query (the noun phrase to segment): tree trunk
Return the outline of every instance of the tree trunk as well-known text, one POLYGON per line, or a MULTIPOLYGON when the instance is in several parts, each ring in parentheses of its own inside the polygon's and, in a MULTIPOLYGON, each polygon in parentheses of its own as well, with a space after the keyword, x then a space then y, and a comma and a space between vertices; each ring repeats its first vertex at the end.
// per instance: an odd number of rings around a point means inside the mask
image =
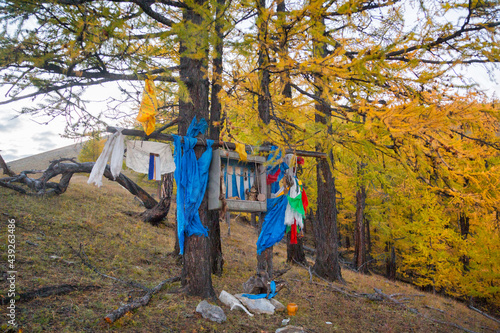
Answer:
MULTIPOLYGON (((260 119, 266 124, 269 124, 270 120, 270 90, 269 92, 270 74, 268 69, 269 59, 268 48, 266 44, 267 28, 266 21, 263 15, 266 7, 266 0, 256 0, 257 12, 257 22, 258 36, 257 36, 259 44, 258 54, 259 78, 260 86, 257 106, 260 119)), ((257 272, 259 275, 259 271, 265 271, 268 273, 270 281, 272 279, 273 269, 273 245, 265 250, 259 255, 257 255, 257 272)), ((265 214, 261 214, 261 218, 259 221, 259 234, 265 219, 265 214)), ((270 196, 270 186, 268 186, 268 199, 270 196)))
POLYGON ((270 120, 270 92, 269 88, 270 80, 270 75, 268 67, 270 61, 268 51, 268 47, 266 44, 267 28, 266 21, 263 15, 266 7, 266 0, 257 0, 257 11, 258 15, 257 19, 258 37, 259 44, 258 55, 259 77, 260 83, 260 88, 258 98, 258 112, 261 119, 265 124, 269 124, 270 120))
MULTIPOLYGON (((213 62, 211 101, 210 108, 210 139, 218 141, 220 134, 221 104, 219 98, 219 94, 222 89, 221 83, 223 71, 223 24, 219 18, 215 24, 215 30, 216 38, 213 62)), ((209 226, 210 252, 210 264, 212 273, 218 276, 222 276, 224 262, 222 252, 220 230, 220 210, 213 210, 208 212, 209 226)), ((226 0, 217 0, 216 17, 220 16, 226 0)))
MULTIPOLYGON (((179 115, 184 119, 179 125, 179 135, 186 135, 188 127, 195 115, 198 120, 202 118, 208 119, 209 114, 208 101, 209 84, 206 75, 208 67, 207 61, 208 57, 208 33, 204 25, 204 20, 197 10, 192 8, 185 8, 183 12, 183 21, 193 24, 186 33, 185 38, 180 40, 180 78, 187 88, 190 100, 179 100, 179 115), (194 56, 201 53, 206 53, 205 57, 194 56)), ((209 237, 193 235, 185 238, 184 249, 182 278, 181 283, 186 293, 190 295, 211 298, 215 297, 215 292, 212 285, 211 274, 209 237)), ((209 227, 207 191, 199 208, 200 220, 205 227, 209 227)), ((194 149, 197 159, 201 156, 205 148, 197 145, 194 149)), ((195 0, 192 6, 201 7, 205 5, 206 0, 195 0)))
POLYGON ((313 268, 315 273, 324 278, 331 281, 338 280, 342 281, 341 269, 338 258, 338 244, 337 221, 335 179, 332 175, 328 163, 325 159, 321 159, 318 163, 317 168, 317 218, 314 227, 314 234, 316 242, 316 259, 313 268))
POLYGON ((497 222, 496 229, 499 230, 500 230, 500 210, 496 210, 496 224, 497 222))
MULTIPOLYGON (((464 241, 467 240, 469 233, 470 224, 469 223, 469 217, 464 213, 460 213, 459 218, 460 232, 461 236, 464 241)), ((463 255, 460 259, 462 263, 464 273, 468 272, 470 269, 469 262, 470 264, 470 259, 467 255, 463 255)))
MULTIPOLYGON (((288 38, 284 27, 286 24, 286 5, 284 0, 280 0, 277 4, 278 25, 279 41, 279 49, 278 53, 281 62, 285 63, 288 58, 288 38)), ((287 248, 287 262, 295 263, 295 262, 303 264, 307 263, 305 257, 303 246, 303 239, 298 237, 297 244, 290 244, 290 234, 288 234, 286 238, 287 248)), ((291 104, 292 92, 290 82, 290 75, 288 70, 284 70, 280 75, 282 90, 281 94, 284 98, 284 104, 291 104)))
POLYGON ((364 220, 364 212, 366 196, 366 192, 364 186, 360 186, 356 193, 356 210, 355 233, 354 237, 355 241, 354 266, 358 272, 365 273, 367 272, 366 257, 365 229, 364 220))
POLYGON ((174 181, 173 173, 169 173, 162 176, 160 191, 160 200, 157 205, 152 208, 147 210, 141 214, 141 217, 144 222, 148 222, 154 225, 156 225, 164 219, 168 214, 170 209, 173 190, 173 179, 174 181))
POLYGON ((389 252, 390 249, 390 254, 386 259, 386 277, 391 280, 396 280, 396 268, 397 270, 396 261, 396 257, 394 245, 393 246, 390 242, 386 242, 386 252, 389 252))
POLYGON ((298 263, 302 264, 307 265, 307 263, 303 246, 303 238, 298 236, 297 240, 297 244, 292 244, 290 243, 291 233, 287 233, 287 262, 292 263, 298 263))
POLYGON ((257 227, 257 214, 255 213, 251 213, 250 222, 252 227, 257 227))
POLYGON ((273 274, 273 246, 271 246, 263 251, 260 255, 257 255, 257 273, 259 276, 259 272, 264 271, 268 272, 269 280, 272 280, 273 274))
MULTIPOLYGON (((327 154, 328 159, 319 159, 316 167, 317 175, 317 220, 314 229, 314 234, 316 242, 316 258, 313 270, 320 276, 331 281, 338 280, 343 280, 342 278, 338 252, 338 238, 337 219, 336 196, 335 179, 330 168, 329 162, 334 165, 333 153, 330 150, 327 154)), ((331 112, 330 108, 320 103, 316 102, 314 107, 317 111, 315 115, 315 122, 326 126, 329 135, 333 134, 331 125, 327 125, 327 118, 328 122, 331 116, 331 112)), ((326 44, 318 40, 313 40, 313 56, 319 58, 327 56, 326 44)), ((317 74, 314 78, 317 82, 315 91, 315 95, 320 98, 323 92, 321 88, 324 77, 317 74)), ((325 28, 324 19, 318 21, 319 28, 325 35, 325 28)), ((318 151, 322 150, 322 146, 316 146, 318 151)))
POLYGON ((369 221, 365 216, 365 227, 366 243, 367 249, 366 258, 369 263, 372 258, 371 253, 372 250, 371 239, 370 225, 369 221))

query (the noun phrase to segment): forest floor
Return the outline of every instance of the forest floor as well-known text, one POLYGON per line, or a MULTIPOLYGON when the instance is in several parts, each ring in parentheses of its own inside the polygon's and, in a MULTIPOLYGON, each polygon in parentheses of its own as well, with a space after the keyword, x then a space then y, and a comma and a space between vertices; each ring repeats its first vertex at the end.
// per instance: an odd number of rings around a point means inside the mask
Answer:
MULTIPOLYGON (((329 283, 310 275, 304 267, 294 266, 280 278, 289 284, 275 298, 284 304, 291 302, 298 304, 298 314, 292 318, 282 311, 272 315, 257 315, 250 317, 241 311, 231 311, 218 301, 210 301, 221 306, 227 315, 227 321, 220 325, 203 318, 194 310, 201 299, 179 293, 180 282, 168 284, 153 296, 149 304, 133 311, 112 324, 108 324, 103 318, 118 307, 145 294, 140 288, 100 275, 83 263, 82 259, 102 273, 126 281, 134 281, 151 288, 168 278, 180 275, 181 269, 173 252, 175 237, 173 208, 165 224, 158 227, 151 226, 130 215, 129 211, 140 212, 144 210, 132 196, 117 184, 106 180, 102 188, 86 185, 87 176, 75 175, 66 193, 57 197, 43 198, 28 197, 0 187, 0 283, 6 287, 9 268, 7 260, 7 225, 9 220, 15 219, 16 253, 15 268, 17 272, 16 289, 18 294, 46 287, 69 285, 77 289, 69 293, 16 302, 16 320, 23 332, 103 332, 107 331, 132 332, 275 332, 281 325, 283 319, 290 318, 290 325, 301 326, 307 332, 499 332, 500 325, 452 299, 423 292, 408 284, 389 281, 377 275, 362 275, 346 269, 342 271, 345 283, 329 283), (372 300, 360 294, 375 294, 374 287, 398 300, 408 299, 403 305, 389 300, 372 300)), ((223 290, 233 294, 242 292, 242 283, 255 273, 257 230, 239 219, 232 219, 229 236, 226 222, 221 224, 222 249, 225 263, 223 276, 212 278, 217 295, 223 290)), ((286 268, 286 244, 278 244, 275 248, 274 261, 275 269, 286 268)), ((6 323, 7 305, 0 305, 0 331, 9 331, 6 323)), ((0 299, 7 296, 7 288, 0 288, 0 299)), ((155 194, 156 189, 150 186, 148 190, 155 194)), ((312 266, 314 258, 308 258, 312 266)))

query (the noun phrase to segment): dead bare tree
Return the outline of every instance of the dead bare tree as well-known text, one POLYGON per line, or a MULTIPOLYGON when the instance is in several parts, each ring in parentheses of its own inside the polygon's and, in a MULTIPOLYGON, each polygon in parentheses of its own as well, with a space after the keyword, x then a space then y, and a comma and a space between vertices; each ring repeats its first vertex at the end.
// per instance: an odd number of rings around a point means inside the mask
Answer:
MULTIPOLYGON (((90 173, 95 163, 91 162, 78 163, 73 159, 63 158, 51 162, 47 169, 42 171, 38 170, 30 170, 21 172, 17 175, 13 174, 11 176, 0 179, 0 186, 12 189, 24 195, 37 196, 42 196, 59 195, 65 192, 68 187, 72 177, 76 173, 90 173), (39 178, 31 178, 29 175, 37 174, 42 173, 39 178), (55 177, 61 175, 59 182, 50 181, 55 177)), ((158 202, 143 189, 130 179, 121 173, 115 180, 108 165, 104 172, 104 177, 110 180, 117 182, 135 196, 141 200, 147 210, 140 215, 143 221, 156 225, 167 215, 170 204, 171 195, 166 195, 158 202)))

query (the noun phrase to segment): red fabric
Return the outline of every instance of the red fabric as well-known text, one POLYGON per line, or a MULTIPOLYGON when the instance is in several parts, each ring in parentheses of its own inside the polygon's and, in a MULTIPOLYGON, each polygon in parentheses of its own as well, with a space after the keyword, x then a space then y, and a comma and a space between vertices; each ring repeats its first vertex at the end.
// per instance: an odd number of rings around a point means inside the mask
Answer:
POLYGON ((297 244, 297 226, 295 220, 291 227, 290 244, 297 244))
POLYGON ((302 201, 304 209, 304 211, 307 215, 308 199, 306 193, 304 189, 302 189, 302 201))
POLYGON ((297 157, 297 164, 300 165, 304 165, 305 161, 303 157, 297 157))
POLYGON ((278 169, 275 174, 270 175, 272 174, 267 175, 267 181, 266 179, 267 185, 269 185, 277 181, 279 175, 281 171, 282 170, 278 169))

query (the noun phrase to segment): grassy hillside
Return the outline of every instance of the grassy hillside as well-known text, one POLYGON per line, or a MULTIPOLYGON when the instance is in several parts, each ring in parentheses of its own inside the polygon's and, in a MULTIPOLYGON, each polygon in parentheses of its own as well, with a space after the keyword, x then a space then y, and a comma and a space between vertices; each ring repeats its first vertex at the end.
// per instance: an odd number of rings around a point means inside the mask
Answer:
MULTIPOLYGON (((129 300, 142 296, 144 292, 139 288, 103 277, 85 266, 77 254, 83 250, 91 264, 101 272, 110 276, 152 287, 161 281, 180 274, 181 269, 172 253, 174 245, 173 208, 166 225, 154 227, 124 213, 143 210, 129 193, 117 184, 106 181, 103 188, 86 185, 86 176, 75 176, 67 192, 59 197, 37 198, 23 196, 0 187, 0 256, 0 276, 2 285, 7 285, 7 224, 9 219, 16 219, 16 268, 18 272, 17 293, 23 293, 39 288, 67 284, 81 286, 97 286, 62 295, 39 298, 24 302, 17 301, 16 319, 25 332, 98 332, 109 331, 132 332, 274 332, 288 316, 283 312, 272 315, 257 315, 252 318, 239 311, 231 311, 222 305, 228 319, 224 324, 217 324, 204 319, 194 311, 200 298, 188 297, 178 291, 180 283, 171 283, 153 297, 150 303, 110 325, 103 320, 106 315, 129 300)), ((295 266, 282 277, 289 285, 275 297, 283 303, 296 302, 299 308, 297 316, 291 318, 290 324, 300 326, 309 332, 463 332, 458 326, 477 332, 499 332, 500 325, 453 300, 422 292, 402 283, 390 282, 378 276, 363 276, 344 269, 345 284, 330 284, 315 277, 311 279, 307 270, 295 266), (351 294, 374 293, 374 287, 386 294, 397 294, 396 299, 408 298, 408 303, 402 306, 390 301, 371 300, 366 297, 351 297, 337 290, 351 294)), ((232 220, 231 235, 227 236, 227 224, 221 224, 225 270, 222 277, 213 277, 216 293, 225 290, 233 294, 242 292, 241 286, 254 272, 256 265, 256 247, 257 233, 251 226, 232 220)), ((281 244, 276 246, 275 267, 279 269, 286 267, 286 247, 281 244)), ((0 315, 6 319, 6 305, 1 305, 0 315)), ((1 296, 6 297, 6 292, 2 287, 1 296)))

